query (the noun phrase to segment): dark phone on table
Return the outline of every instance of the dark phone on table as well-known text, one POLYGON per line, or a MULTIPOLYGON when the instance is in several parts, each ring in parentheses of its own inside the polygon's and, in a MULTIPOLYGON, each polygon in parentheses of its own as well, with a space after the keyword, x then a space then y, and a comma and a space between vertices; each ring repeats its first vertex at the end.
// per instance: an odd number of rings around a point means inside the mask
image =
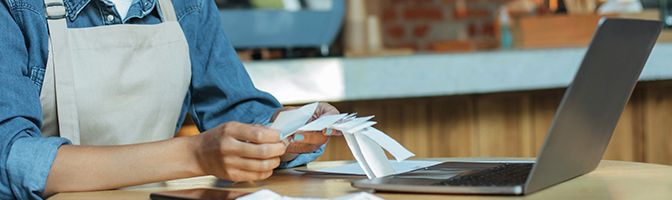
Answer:
POLYGON ((155 200, 233 200, 239 197, 249 194, 249 192, 234 191, 230 190, 213 189, 201 188, 193 189, 170 191, 156 192, 150 194, 150 199, 155 200))

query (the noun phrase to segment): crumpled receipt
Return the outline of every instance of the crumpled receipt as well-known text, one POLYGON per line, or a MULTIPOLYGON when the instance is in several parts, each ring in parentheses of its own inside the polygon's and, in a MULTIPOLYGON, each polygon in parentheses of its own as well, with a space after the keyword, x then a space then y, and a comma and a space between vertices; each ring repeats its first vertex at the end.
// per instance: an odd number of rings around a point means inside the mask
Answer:
POLYGON ((307 124, 317 107, 318 103, 316 102, 297 109, 281 112, 270 127, 279 130, 281 135, 281 139, 285 139, 295 133, 302 131, 320 131, 324 129, 334 129, 342 132, 347 144, 358 163, 369 179, 371 179, 396 174, 385 155, 384 150, 388 151, 397 161, 402 161, 415 155, 385 133, 373 127, 377 122, 371 120, 375 116, 359 117, 354 114, 349 114, 329 115, 323 116, 307 124))
MULTIPOLYGON (((329 200, 324 198, 308 198, 292 197, 282 196, 272 191, 267 189, 263 189, 247 195, 237 198, 237 200, 256 200, 260 199, 269 200, 329 200)), ((342 196, 334 198, 331 198, 331 200, 384 200, 377 196, 364 192, 358 192, 360 193, 355 193, 342 196)))

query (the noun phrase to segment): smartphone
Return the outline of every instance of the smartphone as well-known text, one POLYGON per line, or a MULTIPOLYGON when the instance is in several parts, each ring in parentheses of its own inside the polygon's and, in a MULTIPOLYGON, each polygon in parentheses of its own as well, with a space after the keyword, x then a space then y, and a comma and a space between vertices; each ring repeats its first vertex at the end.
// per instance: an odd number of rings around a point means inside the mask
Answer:
POLYGON ((236 191, 228 190, 217 189, 199 188, 196 189, 191 189, 171 191, 156 192, 150 194, 150 199, 155 200, 233 200, 251 193, 247 192, 236 191))

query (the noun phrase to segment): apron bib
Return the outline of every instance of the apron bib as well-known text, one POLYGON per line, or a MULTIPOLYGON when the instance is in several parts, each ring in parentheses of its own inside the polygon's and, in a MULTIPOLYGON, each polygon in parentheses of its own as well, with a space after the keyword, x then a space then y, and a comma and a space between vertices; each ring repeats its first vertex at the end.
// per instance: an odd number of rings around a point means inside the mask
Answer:
POLYGON ((154 25, 117 25, 70 29, 66 27, 64 0, 46 0, 49 31, 49 55, 40 98, 43 110, 44 122, 41 128, 43 136, 60 136, 71 140, 73 144, 94 145, 117 145, 148 142, 162 140, 174 137, 178 118, 190 84, 191 72, 188 44, 176 18, 172 3, 168 0, 158 0, 162 15, 162 23, 154 25))

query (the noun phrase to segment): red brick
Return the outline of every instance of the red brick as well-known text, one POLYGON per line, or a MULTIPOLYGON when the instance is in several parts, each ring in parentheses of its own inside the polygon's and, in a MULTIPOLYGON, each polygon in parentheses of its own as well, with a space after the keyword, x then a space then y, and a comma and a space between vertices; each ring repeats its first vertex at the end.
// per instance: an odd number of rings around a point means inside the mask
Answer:
POLYGON ((495 36, 495 24, 491 22, 490 22, 482 25, 481 30, 482 30, 482 34, 488 36, 495 36))
POLYGON ((418 44, 414 43, 408 43, 404 44, 399 44, 389 45, 385 45, 386 47, 393 48, 406 48, 415 50, 419 50, 420 48, 418 44))
POLYGON ((399 26, 393 26, 386 28, 385 33, 389 37, 397 39, 402 38, 405 36, 405 32, 403 27, 399 26))
POLYGON ((470 38, 471 38, 477 35, 478 33, 476 25, 473 24, 469 24, 467 28, 467 32, 470 38))
POLYGON ((467 16, 467 10, 465 9, 455 8, 455 10, 453 12, 453 19, 458 20, 465 19, 467 16))
POLYGON ((421 25, 419 25, 415 27, 414 26, 413 32, 413 36, 416 37, 425 37, 427 34, 429 30, 429 25, 425 24, 421 25))
POLYGON ((397 19, 397 12, 395 10, 391 9, 387 9, 383 11, 382 16, 382 20, 385 21, 393 21, 397 19))
POLYGON ((476 9, 468 9, 466 15, 470 18, 486 18, 494 15, 495 10, 476 9))
POLYGON ((417 20, 421 19, 432 20, 441 20, 443 17, 443 13, 441 9, 436 7, 430 8, 414 7, 410 7, 405 9, 404 14, 404 18, 407 20, 417 20))

